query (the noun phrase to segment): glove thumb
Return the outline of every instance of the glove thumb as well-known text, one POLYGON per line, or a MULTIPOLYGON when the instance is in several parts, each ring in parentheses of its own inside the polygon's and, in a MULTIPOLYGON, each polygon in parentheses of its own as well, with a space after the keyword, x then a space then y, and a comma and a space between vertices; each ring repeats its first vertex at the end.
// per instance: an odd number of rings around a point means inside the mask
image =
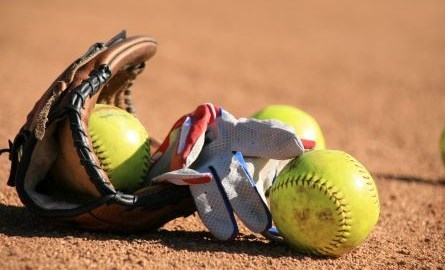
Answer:
POLYGON ((206 184, 212 180, 212 173, 202 173, 192 169, 188 168, 181 169, 165 173, 155 177, 152 180, 153 183, 157 183, 168 182, 177 185, 187 185, 206 184))

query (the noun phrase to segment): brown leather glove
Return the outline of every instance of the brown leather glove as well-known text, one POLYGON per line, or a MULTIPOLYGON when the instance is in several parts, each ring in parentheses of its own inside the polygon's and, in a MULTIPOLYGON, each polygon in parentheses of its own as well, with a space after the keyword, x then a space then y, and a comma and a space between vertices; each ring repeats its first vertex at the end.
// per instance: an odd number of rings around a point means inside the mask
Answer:
MULTIPOLYGON (((90 113, 96 103, 111 104, 133 113, 130 97, 130 88, 136 78, 143 70, 146 62, 156 52, 156 43, 153 39, 143 36, 127 38, 124 31, 105 43, 96 43, 82 56, 67 68, 56 80, 37 102, 14 141, 6 151, 10 153, 11 167, 8 185, 15 186, 21 200, 28 209, 40 216, 69 222, 83 228, 101 230, 134 231, 142 231, 154 229, 177 217, 189 215, 195 211, 192 198, 189 193, 188 188, 169 184, 151 184, 131 194, 126 194, 113 187, 94 152, 88 130, 88 121, 90 113)), ((159 146, 152 140, 152 151, 159 146)))

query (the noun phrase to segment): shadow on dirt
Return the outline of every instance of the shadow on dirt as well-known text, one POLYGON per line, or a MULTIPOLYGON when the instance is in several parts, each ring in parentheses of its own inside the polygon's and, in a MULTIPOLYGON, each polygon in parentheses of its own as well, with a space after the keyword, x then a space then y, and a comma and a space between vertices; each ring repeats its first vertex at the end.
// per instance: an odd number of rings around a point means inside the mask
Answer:
MULTIPOLYGON (((216 240, 209 232, 173 231, 162 229, 156 231, 141 233, 133 233, 129 234, 125 233, 96 232, 77 229, 63 224, 53 222, 36 216, 24 207, 18 206, 0 204, 0 233, 9 236, 17 236, 27 238, 42 237, 76 239, 103 241, 114 240, 125 241, 131 243, 135 241, 140 244, 142 240, 148 243, 160 243, 174 250, 186 250, 192 252, 200 252, 204 251, 213 252, 221 252, 251 255, 260 255, 272 258, 285 257, 291 257, 295 259, 302 260, 309 256, 297 253, 284 243, 264 241, 255 235, 247 235, 243 234, 232 241, 225 242, 216 240)), ((311 257, 311 259, 322 260, 325 258, 319 257, 311 257)))
POLYGON ((10 236, 34 237, 43 236, 52 236, 53 225, 47 221, 38 217, 34 215, 28 210, 25 207, 9 205, 0 204, 0 233, 10 236))
POLYGON ((382 173, 376 172, 371 174, 377 178, 383 178, 383 179, 399 181, 411 183, 417 183, 431 185, 444 185, 445 187, 445 179, 443 178, 433 179, 416 176, 408 175, 400 175, 388 173, 382 173))
MULTIPOLYGON (((176 250, 184 250, 194 252, 201 252, 206 251, 214 253, 215 252, 220 252, 258 256, 258 255, 273 258, 291 257, 295 259, 302 260, 308 257, 308 255, 298 253, 290 248, 287 244, 278 242, 269 242, 261 239, 254 235, 241 235, 234 240, 225 242, 216 240, 210 233, 206 232, 171 231, 166 231, 162 230, 155 236, 165 245, 176 250)), ((322 260, 325 258, 319 257, 311 257, 311 259, 318 260, 322 260)))

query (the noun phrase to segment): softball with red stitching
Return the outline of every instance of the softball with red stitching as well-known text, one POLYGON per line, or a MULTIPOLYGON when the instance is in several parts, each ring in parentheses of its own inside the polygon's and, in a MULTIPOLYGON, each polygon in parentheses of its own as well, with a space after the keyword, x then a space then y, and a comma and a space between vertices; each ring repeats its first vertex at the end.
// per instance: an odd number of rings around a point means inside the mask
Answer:
POLYGON ((291 126, 294 130, 297 136, 303 139, 311 140, 316 142, 315 149, 326 149, 325 139, 319 124, 311 115, 304 111, 295 107, 288 105, 270 105, 257 112, 250 117, 262 120, 273 119, 278 120, 291 126))
POLYGON ((148 136, 145 128, 136 117, 122 109, 110 105, 96 104, 89 118, 89 131, 92 141, 93 149, 99 160, 110 181, 116 190, 132 191, 141 187, 144 182, 149 167, 150 151, 148 136))
POLYGON ((342 151, 330 150, 314 150, 292 160, 281 172, 273 183, 270 193, 271 211, 274 223, 282 236, 291 246, 303 253, 310 253, 325 256, 339 256, 348 252, 363 243, 372 231, 378 220, 380 209, 377 187, 370 174, 364 166, 350 155, 342 151))

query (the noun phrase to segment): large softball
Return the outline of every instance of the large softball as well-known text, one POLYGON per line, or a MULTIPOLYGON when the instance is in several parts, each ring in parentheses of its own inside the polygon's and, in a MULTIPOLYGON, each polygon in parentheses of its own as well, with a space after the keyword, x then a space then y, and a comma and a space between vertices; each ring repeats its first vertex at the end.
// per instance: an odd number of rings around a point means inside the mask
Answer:
POLYGON ((270 201, 273 220, 280 233, 289 244, 299 251, 306 253, 329 256, 338 256, 350 251, 359 245, 368 237, 378 220, 380 209, 377 188, 371 176, 364 166, 351 156, 345 152, 333 150, 314 150, 292 160, 281 172, 273 184, 270 193, 270 201))
POLYGON ((303 139, 307 139, 315 141, 316 145, 315 149, 325 149, 325 140, 319 125, 315 119, 312 116, 305 112, 292 106, 284 105, 269 105, 263 109, 253 115, 252 114, 252 118, 263 120, 272 119, 278 120, 287 124, 293 127, 296 135, 303 139))
POLYGON ((133 191, 142 185, 148 170, 150 154, 150 149, 147 132, 139 120, 129 113, 119 108, 110 105, 96 104, 92 111, 89 120, 89 131, 92 141, 93 149, 110 181, 116 189, 126 191, 133 191))

